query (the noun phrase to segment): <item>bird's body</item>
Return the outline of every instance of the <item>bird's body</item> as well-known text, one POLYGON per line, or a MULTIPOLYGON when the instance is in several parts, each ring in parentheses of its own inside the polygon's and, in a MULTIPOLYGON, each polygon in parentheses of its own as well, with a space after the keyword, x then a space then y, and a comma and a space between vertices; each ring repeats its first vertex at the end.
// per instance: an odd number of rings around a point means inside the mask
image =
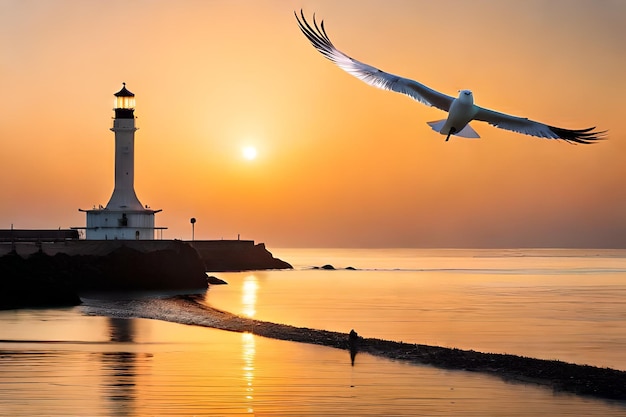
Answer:
POLYGON ((513 116, 484 108, 474 104, 472 91, 462 90, 457 98, 446 95, 415 81, 385 72, 356 60, 338 50, 330 40, 324 28, 324 22, 318 25, 313 17, 313 25, 309 24, 301 10, 301 19, 296 15, 299 27, 302 32, 319 52, 346 72, 375 87, 404 94, 419 102, 449 112, 446 119, 427 123, 435 130, 446 137, 446 142, 451 135, 469 138, 480 137, 468 123, 473 120, 483 121, 499 128, 533 136, 551 139, 559 139, 567 142, 589 144, 603 138, 605 133, 596 131, 595 127, 583 129, 567 129, 551 126, 525 118, 513 116))
POLYGON ((427 123, 436 131, 443 135, 447 135, 446 142, 450 135, 457 135, 462 137, 479 138, 478 134, 467 124, 474 118, 478 110, 474 105, 472 92, 468 90, 462 90, 457 98, 452 101, 448 114, 448 118, 442 121, 431 122, 427 123))

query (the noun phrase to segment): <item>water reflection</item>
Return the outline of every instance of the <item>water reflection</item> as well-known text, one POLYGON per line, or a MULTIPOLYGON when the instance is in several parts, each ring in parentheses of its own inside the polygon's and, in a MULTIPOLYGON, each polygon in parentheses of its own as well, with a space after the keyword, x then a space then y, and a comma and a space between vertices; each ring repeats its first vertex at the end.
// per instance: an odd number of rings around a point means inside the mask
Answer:
MULTIPOLYGON (((129 414, 135 408, 134 404, 137 396, 136 389, 137 370, 136 366, 138 359, 137 353, 125 351, 106 351, 100 353, 103 372, 103 380, 104 396, 109 402, 112 415, 117 416, 124 416, 129 414)), ((135 321, 131 319, 109 318, 108 323, 109 340, 113 343, 134 343, 135 321)))
POLYGON ((245 277, 243 281, 242 288, 242 305, 243 309, 242 312, 245 316, 249 317, 253 317, 256 313, 257 292, 259 287, 258 280, 256 276, 252 274, 245 277))
MULTIPOLYGON (((29 417, 37 415, 72 416, 152 416, 269 415, 277 417, 322 415, 395 416, 438 415, 534 417, 538 415, 555 416, 626 416, 624 404, 560 394, 531 384, 503 383, 500 379, 470 372, 448 371, 432 367, 413 366, 368 355, 358 355, 358 366, 348 367, 346 351, 191 326, 142 319, 116 320, 84 316, 77 311, 61 316, 57 310, 0 313, 0 417, 29 417), (45 339, 34 340, 33 328, 44 322, 49 332, 45 339)), ((241 285, 235 284, 239 302, 241 285)), ((264 293, 257 304, 259 315, 264 293)))
POLYGON ((254 399, 254 385, 253 387, 255 366, 254 362, 256 353, 254 335, 251 333, 242 333, 242 358, 244 362, 243 371, 243 375, 245 386, 245 404, 247 404, 247 413, 254 413, 253 401, 254 399))
POLYGON ((111 342, 124 343, 129 343, 133 342, 134 336, 134 321, 130 319, 114 318, 108 318, 109 332, 109 339, 111 342))

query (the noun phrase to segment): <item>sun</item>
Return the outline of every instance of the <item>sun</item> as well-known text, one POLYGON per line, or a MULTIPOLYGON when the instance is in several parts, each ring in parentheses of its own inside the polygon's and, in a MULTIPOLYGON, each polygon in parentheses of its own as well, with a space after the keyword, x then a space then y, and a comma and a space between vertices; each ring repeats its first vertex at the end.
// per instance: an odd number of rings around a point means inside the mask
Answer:
POLYGON ((246 146, 242 148, 242 154, 245 159, 250 160, 254 160, 257 156, 257 151, 255 147, 251 146, 246 146))

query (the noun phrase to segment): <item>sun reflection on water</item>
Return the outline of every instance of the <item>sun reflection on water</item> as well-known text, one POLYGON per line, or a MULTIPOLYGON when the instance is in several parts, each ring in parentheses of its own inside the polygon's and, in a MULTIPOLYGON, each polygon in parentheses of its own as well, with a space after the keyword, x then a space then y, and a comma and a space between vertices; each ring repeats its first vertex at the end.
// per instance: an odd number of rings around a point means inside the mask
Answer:
POLYGON ((249 317, 253 317, 256 313, 256 309, 257 293, 259 287, 257 279, 255 275, 249 275, 244 278, 242 289, 242 312, 245 316, 249 317))
POLYGON ((253 397, 254 389, 253 385, 254 379, 254 361, 256 352, 254 334, 246 332, 242 334, 242 356, 244 364, 243 369, 243 377, 245 385, 245 400, 247 404, 247 413, 254 413, 253 403, 254 395, 253 397))

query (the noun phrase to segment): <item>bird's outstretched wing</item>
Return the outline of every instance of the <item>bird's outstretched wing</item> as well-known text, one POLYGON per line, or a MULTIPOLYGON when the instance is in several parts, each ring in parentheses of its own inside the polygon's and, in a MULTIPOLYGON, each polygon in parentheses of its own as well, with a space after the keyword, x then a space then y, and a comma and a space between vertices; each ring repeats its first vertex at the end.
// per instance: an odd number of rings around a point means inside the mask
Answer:
MULTIPOLYGON (((301 9, 300 16, 294 12, 300 29, 316 49, 323 55, 345 71, 368 84, 381 89, 405 94, 419 102, 445 111, 449 111, 454 98, 436 91, 418 82, 382 71, 352 58, 337 49, 333 44, 326 33, 323 20, 318 26, 314 15, 312 25, 307 21, 301 9)), ((496 127, 520 133, 538 137, 563 140, 572 143, 590 144, 605 138, 606 131, 597 131, 595 127, 572 130, 551 126, 525 118, 513 116, 476 106, 477 112, 473 119, 486 122, 496 127)))
POLYGON ((354 59, 338 50, 331 41, 325 31, 323 20, 318 26, 314 15, 312 25, 309 24, 301 11, 301 19, 295 11, 294 13, 300 29, 316 49, 323 55, 345 71, 368 84, 381 89, 398 92, 407 95, 415 100, 424 104, 448 111, 454 98, 438 92, 415 81, 388 73, 354 59))
POLYGON ((476 106, 478 111, 474 117, 474 120, 484 121, 496 127, 503 129, 533 136, 551 139, 560 139, 571 143, 590 144, 605 138, 606 131, 597 131, 595 127, 571 130, 547 125, 543 123, 520 117, 513 116, 476 106))

